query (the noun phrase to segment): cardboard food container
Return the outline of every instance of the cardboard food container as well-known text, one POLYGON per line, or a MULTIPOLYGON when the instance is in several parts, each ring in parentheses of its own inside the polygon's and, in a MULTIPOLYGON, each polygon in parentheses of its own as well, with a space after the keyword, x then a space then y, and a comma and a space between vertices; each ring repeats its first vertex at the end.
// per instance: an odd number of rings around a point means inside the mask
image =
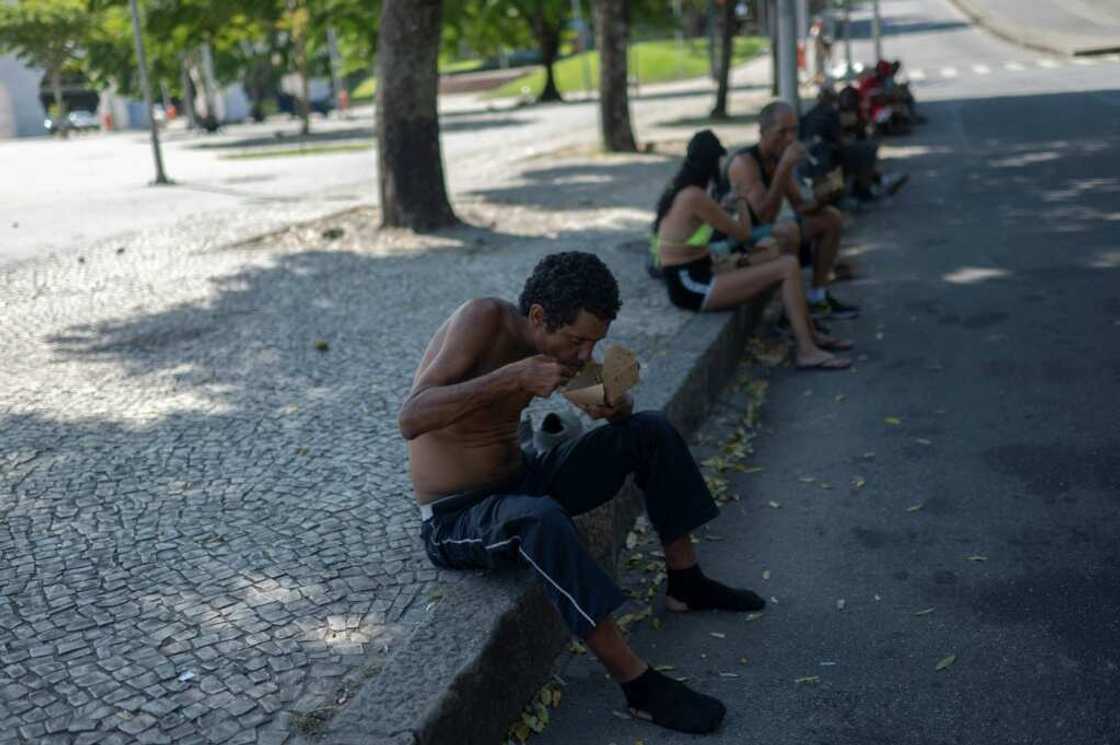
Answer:
POLYGON ((610 402, 617 402, 623 394, 638 383, 640 366, 633 352, 619 345, 615 345, 606 350, 602 364, 591 359, 561 391, 565 398, 579 406, 606 405, 610 402))

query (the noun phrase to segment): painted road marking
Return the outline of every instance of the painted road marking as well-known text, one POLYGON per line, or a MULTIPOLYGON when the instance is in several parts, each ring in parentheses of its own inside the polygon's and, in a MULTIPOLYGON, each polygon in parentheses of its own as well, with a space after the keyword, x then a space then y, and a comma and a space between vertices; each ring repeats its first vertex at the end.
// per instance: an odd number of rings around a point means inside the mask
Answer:
POLYGON ((974 64, 972 69, 978 74, 983 75, 990 74, 991 70, 988 66, 979 64, 975 65, 974 64))
POLYGON ((1013 71, 1021 71, 1025 69, 1024 66, 1019 63, 1015 62, 1007 62, 1004 66, 1006 70, 1013 71))
POLYGON ((954 78, 958 75, 956 68, 952 67, 945 67, 941 69, 941 75, 946 78, 954 78))
POLYGON ((926 75, 923 70, 919 69, 911 69, 908 74, 910 80, 915 81, 922 81, 926 79, 926 75))

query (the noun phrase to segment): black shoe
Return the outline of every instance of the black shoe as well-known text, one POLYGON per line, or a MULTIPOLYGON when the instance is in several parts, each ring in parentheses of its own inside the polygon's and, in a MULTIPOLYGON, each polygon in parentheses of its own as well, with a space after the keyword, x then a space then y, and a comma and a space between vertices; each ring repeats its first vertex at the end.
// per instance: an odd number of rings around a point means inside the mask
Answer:
MULTIPOLYGON (((860 310, 859 306, 843 303, 834 298, 830 293, 826 293, 826 297, 823 305, 827 306, 828 310, 825 317, 841 320, 848 320, 858 318, 860 314, 860 310)), ((823 304, 813 304, 814 306, 823 304)))

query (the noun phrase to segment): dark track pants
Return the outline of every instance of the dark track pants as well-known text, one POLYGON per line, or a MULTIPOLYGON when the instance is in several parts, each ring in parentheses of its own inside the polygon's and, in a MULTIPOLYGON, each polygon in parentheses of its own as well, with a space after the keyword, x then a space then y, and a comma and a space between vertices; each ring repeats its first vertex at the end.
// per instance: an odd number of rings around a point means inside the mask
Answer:
POLYGON ((434 515, 423 523, 421 535, 429 558, 437 566, 448 568, 493 568, 519 559, 533 569, 572 632, 582 638, 625 601, 624 595, 579 540, 572 517, 593 509, 615 496, 630 473, 644 493, 646 511, 663 544, 668 544, 714 518, 719 512, 683 438, 660 412, 642 412, 617 423, 602 426, 536 456, 527 456, 522 474, 510 483, 445 497, 432 505, 434 515))

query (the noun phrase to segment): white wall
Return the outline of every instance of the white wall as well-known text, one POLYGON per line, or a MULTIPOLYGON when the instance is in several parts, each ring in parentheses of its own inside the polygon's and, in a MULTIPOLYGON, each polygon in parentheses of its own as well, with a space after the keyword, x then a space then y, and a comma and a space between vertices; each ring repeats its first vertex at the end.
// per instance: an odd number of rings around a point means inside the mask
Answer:
POLYGON ((19 136, 41 135, 46 133, 43 123, 47 115, 39 100, 39 87, 43 72, 30 69, 14 56, 0 56, 0 138, 9 138, 19 136))

